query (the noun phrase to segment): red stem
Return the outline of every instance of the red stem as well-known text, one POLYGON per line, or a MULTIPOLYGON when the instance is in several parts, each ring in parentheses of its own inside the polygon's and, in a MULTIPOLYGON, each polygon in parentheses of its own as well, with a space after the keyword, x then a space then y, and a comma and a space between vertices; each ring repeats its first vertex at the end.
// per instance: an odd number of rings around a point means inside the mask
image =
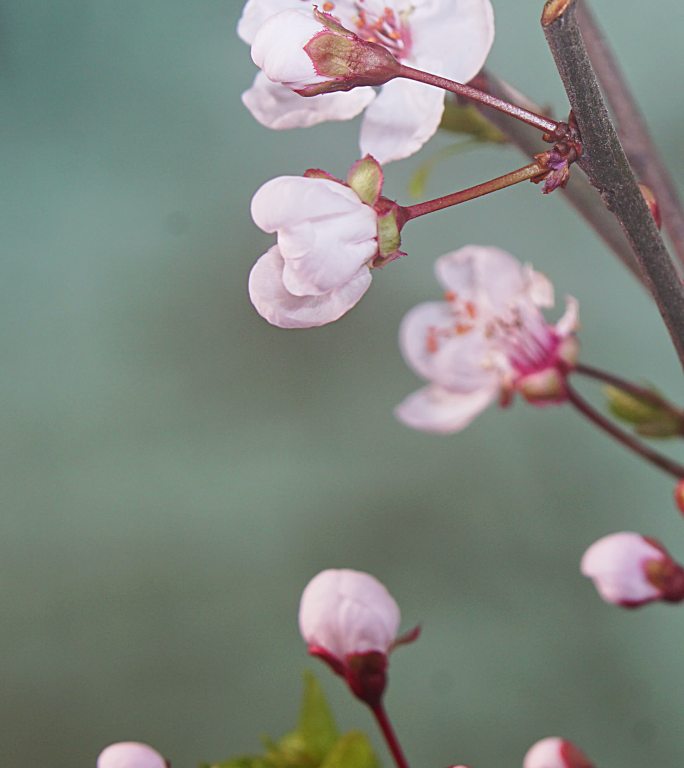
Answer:
POLYGON ((578 392, 566 380, 566 393, 568 401, 584 416, 595 425, 624 446, 638 455, 642 458, 678 479, 684 478, 684 466, 681 465, 658 453, 618 427, 594 408, 580 396, 578 392))
POLYGON ((391 753, 398 768, 410 768, 400 745, 398 739, 389 719, 382 703, 381 702, 370 707, 391 753))
POLYGON ((524 122, 550 135, 552 141, 561 137, 563 133, 563 124, 513 104, 473 87, 451 80, 403 65, 401 65, 397 76, 434 86, 488 106, 524 122))
POLYGON ((406 217, 405 221, 471 200, 527 180, 532 180, 547 173, 548 169, 538 161, 497 178, 452 194, 410 206, 402 207, 403 212, 406 217))

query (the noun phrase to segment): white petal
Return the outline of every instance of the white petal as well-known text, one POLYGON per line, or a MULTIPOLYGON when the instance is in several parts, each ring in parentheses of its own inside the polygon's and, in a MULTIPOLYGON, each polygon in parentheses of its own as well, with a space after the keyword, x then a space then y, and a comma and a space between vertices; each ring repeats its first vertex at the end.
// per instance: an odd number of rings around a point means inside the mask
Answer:
POLYGON ((403 159, 417 152, 437 131, 444 109, 444 91, 419 83, 398 79, 385 84, 377 98, 367 109, 362 123, 360 141, 362 155, 370 154, 382 164, 395 160, 403 159))
POLYGON ((131 742, 113 743, 101 752, 97 760, 97 768, 166 768, 166 761, 151 747, 143 743, 131 742))
POLYGON ((435 74, 465 83, 472 79, 481 69, 490 50, 494 37, 494 15, 490 0, 424 0, 415 4, 415 9, 410 18, 412 37, 412 48, 410 60, 419 68, 428 69, 435 74))
POLYGON ((377 252, 377 216, 372 208, 364 204, 351 189, 333 181, 300 177, 279 177, 264 184, 253 197, 251 210, 255 223, 266 232, 278 231, 278 245, 286 265, 283 279, 288 292, 302 296, 326 293, 347 283, 377 252))
POLYGON ((335 657, 342 659, 348 654, 372 651, 389 652, 398 632, 400 621, 400 612, 397 604, 384 586, 372 576, 366 573, 346 569, 323 571, 313 578, 303 591, 299 611, 299 625, 302 636, 308 645, 324 648, 335 657))
POLYGON ((247 0, 237 27, 237 33, 244 42, 251 44, 259 28, 272 16, 286 9, 293 9, 312 8, 317 3, 313 2, 304 4, 301 0, 247 0))
POLYGON ((525 268, 516 258, 499 248, 474 245, 469 245, 448 254, 438 259, 435 266, 436 277, 445 289, 458 295, 461 299, 474 302, 479 309, 499 312, 509 306, 510 302, 525 296, 528 286, 525 268))
POLYGON ((451 391, 465 394, 482 389, 496 387, 498 380, 498 372, 488 365, 491 351, 489 342, 483 333, 483 327, 475 325, 469 332, 458 334, 452 332, 456 321, 451 314, 447 302, 428 302, 416 306, 406 314, 401 323, 399 333, 400 350, 406 361, 418 375, 451 391), (428 342, 432 336, 436 344, 436 348, 428 342))
POLYGON ((554 306, 555 300, 555 296, 554 287, 551 281, 542 273, 535 271, 531 266, 527 265, 524 267, 528 285, 527 290, 528 295, 531 300, 537 307, 544 308, 550 308, 554 306))
POLYGON ((277 246, 273 246, 269 251, 262 255, 251 270, 249 278, 249 290, 250 300, 260 315, 273 325, 284 328, 301 328, 321 326, 337 320, 356 304, 368 289, 371 282, 371 270, 363 269, 345 285, 324 295, 299 297, 289 293, 284 286, 282 278, 284 263, 277 246))
POLYGON ((340 92, 307 97, 300 96, 284 85, 270 81, 263 72, 259 72, 256 77, 253 86, 242 94, 242 101, 255 119, 261 124, 271 129, 280 130, 313 126, 328 121, 342 121, 354 118, 375 98, 374 88, 366 87, 357 88, 347 92, 340 92))
POLYGON ((533 745, 524 757, 523 768, 594 768, 589 760, 572 742, 556 737, 550 737, 542 740, 533 745))
POLYGON ((413 393, 395 408, 395 416, 406 425, 415 429, 428 432, 446 434, 460 431, 466 427, 497 398, 498 392, 496 388, 478 390, 467 394, 454 393, 437 386, 428 386, 413 393))
POLYGON ((645 564, 651 560, 661 561, 667 558, 665 554, 647 541, 643 536, 632 532, 621 532, 604 537, 590 546, 582 558, 580 569, 583 575, 591 578, 603 599, 612 603, 635 603, 659 598, 660 591, 648 580, 644 571, 645 564))
POLYGON ((296 88, 325 81, 326 78, 317 75, 312 61, 304 49, 308 42, 326 28, 312 14, 302 10, 288 9, 271 17, 257 30, 251 50, 252 59, 257 66, 262 69, 270 80, 296 88))
POLYGON ((560 338, 564 338, 575 332, 579 326, 579 302, 573 296, 566 296, 566 311, 556 324, 555 329, 557 334, 560 338))

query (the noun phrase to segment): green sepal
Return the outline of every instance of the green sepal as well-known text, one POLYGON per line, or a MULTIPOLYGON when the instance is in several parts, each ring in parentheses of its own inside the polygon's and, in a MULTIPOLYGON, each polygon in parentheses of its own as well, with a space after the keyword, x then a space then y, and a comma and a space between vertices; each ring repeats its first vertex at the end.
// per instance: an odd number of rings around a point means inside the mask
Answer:
MULTIPOLYGON (((632 425, 637 433, 645 437, 665 439, 683 434, 684 427, 684 416, 665 404, 661 405, 647 397, 643 397, 612 386, 606 386, 604 392, 611 412, 615 417, 632 425)), ((652 396, 658 398, 660 394, 654 389, 647 389, 652 396)))
POLYGON ((319 768, 379 768, 379 762, 367 736, 361 732, 353 731, 346 734, 338 740, 319 768))
POLYGON ((396 211, 391 211, 384 215, 378 216, 377 222, 378 232, 378 246, 380 257, 383 258, 395 253, 399 250, 401 243, 400 228, 398 224, 396 211))
POLYGON ((508 143, 505 135, 481 114, 477 108, 471 104, 464 105, 458 104, 449 99, 446 103, 440 126, 444 130, 470 136, 483 143, 494 143, 499 144, 508 143))
POLYGON ((354 191, 364 203, 371 206, 375 205, 380 196, 384 180, 384 176, 381 165, 370 155, 367 155, 353 164, 348 173, 347 178, 347 183, 354 191))

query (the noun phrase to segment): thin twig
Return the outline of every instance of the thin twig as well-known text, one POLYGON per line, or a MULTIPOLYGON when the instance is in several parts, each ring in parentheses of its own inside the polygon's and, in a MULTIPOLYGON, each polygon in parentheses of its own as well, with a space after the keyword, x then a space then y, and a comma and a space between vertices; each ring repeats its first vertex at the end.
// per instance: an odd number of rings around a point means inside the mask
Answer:
POLYGON ((577 0, 547 0, 542 17, 544 32, 570 101, 583 143, 583 153, 578 163, 594 186, 598 189, 606 205, 617 217, 628 239, 669 332, 681 363, 684 368, 684 288, 640 190, 611 120, 588 55, 576 17, 577 0))
POLYGON ((577 6, 577 17, 592 64, 614 117, 622 144, 629 160, 640 181, 650 187, 655 196, 667 231, 680 262, 684 265, 684 211, 672 178, 653 141, 642 113, 638 106, 608 43, 589 8, 588 0, 582 0, 577 6))
POLYGON ((678 479, 684 478, 684 466, 683 466, 654 450, 620 428, 589 404, 570 384, 566 381, 566 394, 568 400, 576 409, 580 413, 596 426, 624 446, 635 453, 643 459, 678 479))
MULTIPOLYGON (((565 198, 589 224, 621 261, 639 281, 643 283, 643 277, 634 259, 631 247, 616 219, 604 206, 598 193, 582 174, 572 174, 568 185, 561 191, 565 198)), ((479 111, 527 156, 533 156, 539 152, 540 147, 538 131, 484 105, 476 105, 479 111)), ((516 102, 533 112, 543 112, 542 108, 508 84, 489 72, 482 72, 474 82, 479 87, 504 100, 516 102)))

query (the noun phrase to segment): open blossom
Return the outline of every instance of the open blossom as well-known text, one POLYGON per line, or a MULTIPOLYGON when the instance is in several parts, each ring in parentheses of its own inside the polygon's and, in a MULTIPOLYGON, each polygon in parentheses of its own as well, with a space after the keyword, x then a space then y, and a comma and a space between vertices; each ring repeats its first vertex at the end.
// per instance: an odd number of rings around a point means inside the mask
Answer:
POLYGON ((101 752, 97 760, 97 768, 167 768, 167 763, 162 756, 151 747, 145 744, 136 742, 120 742, 109 745, 101 752))
POLYGON ((523 768, 593 768, 593 764, 588 759, 575 745, 568 741, 557 737, 550 737, 542 740, 533 745, 524 757, 523 768))
POLYGON ((334 321, 356 304, 371 285, 371 267, 380 266, 401 255, 398 250, 401 221, 400 208, 381 196, 382 171, 373 158, 367 157, 353 165, 345 183, 319 171, 303 177, 279 177, 264 184, 253 197, 251 209, 253 220, 264 232, 277 233, 277 243, 258 260, 250 273, 249 290, 251 300, 258 312, 272 324, 286 328, 314 327, 334 321))
POLYGON ((417 629, 403 637, 398 637, 400 618, 399 607, 387 590, 376 578, 367 573, 346 569, 331 569, 320 572, 308 584, 302 594, 299 611, 299 628, 310 653, 322 659, 338 674, 345 678, 355 695, 371 705, 379 701, 386 685, 387 656, 397 644, 411 641, 417 637, 417 629))
POLYGON ((597 590, 605 601, 629 608, 638 607, 654 601, 681 602, 684 598, 684 569, 673 560, 661 543, 633 532, 621 532, 603 537, 590 546, 583 556, 581 563, 581 574, 592 579, 597 590))
POLYGON ((497 400, 505 404, 518 391, 530 402, 539 405, 563 402, 565 398, 565 377, 574 365, 578 348, 575 333, 578 322, 577 301, 568 297, 566 312, 554 326, 547 322, 539 309, 554 306, 553 287, 544 276, 523 265, 508 253, 493 247, 467 246, 438 259, 435 269, 437 278, 445 290, 445 301, 419 304, 405 316, 400 329, 400 346, 407 363, 430 384, 407 397, 396 409, 396 416, 408 426, 429 432, 448 433, 462 430, 483 410, 497 400))
MULTIPOLYGON (((370 86, 363 85, 348 92, 324 93, 304 99, 290 88, 316 93, 321 83, 334 81, 336 89, 345 76, 356 85, 364 83, 360 70, 347 71, 360 49, 349 36, 345 42, 324 41, 310 46, 311 41, 330 34, 313 15, 313 7, 319 4, 326 15, 358 39, 385 48, 397 62, 461 82, 470 81, 482 67, 493 42, 494 22, 490 0, 332 0, 318 4, 307 0, 247 0, 238 27, 238 35, 252 47, 253 58, 264 70, 243 97, 243 102, 258 121, 269 127, 278 129, 307 126, 330 120, 348 120, 366 109, 360 139, 362 154, 371 154, 382 163, 403 158, 415 153, 437 131, 444 108, 444 91, 407 80, 397 79, 383 85, 378 93, 370 86), (272 16, 287 10, 312 11, 282 18, 265 28, 272 16), (329 45, 334 47, 334 66, 344 63, 341 69, 320 70, 330 66, 329 45)), ((385 82, 381 73, 392 66, 379 53, 376 74, 365 81, 374 85, 385 82)), ((372 71, 371 48, 365 48, 365 73, 372 71)))

